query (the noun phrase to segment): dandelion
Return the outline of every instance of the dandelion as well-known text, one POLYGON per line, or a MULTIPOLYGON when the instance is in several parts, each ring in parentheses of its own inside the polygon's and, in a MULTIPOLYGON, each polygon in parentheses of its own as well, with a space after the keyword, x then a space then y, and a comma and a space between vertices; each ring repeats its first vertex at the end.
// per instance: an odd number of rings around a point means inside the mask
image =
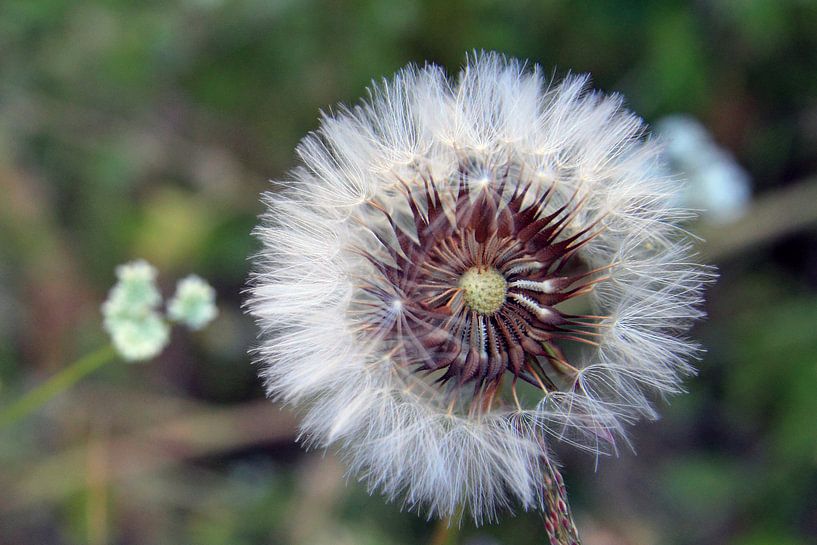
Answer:
POLYGON ((749 176, 729 152, 720 147, 702 124, 693 117, 684 115, 673 115, 661 119, 657 124, 657 132, 666 142, 666 155, 671 168, 684 176, 687 181, 685 189, 678 197, 680 202, 692 208, 701 209, 703 219, 713 223, 724 224, 735 221, 745 214, 751 200, 751 185, 749 176))
POLYGON ((660 176, 660 147, 646 135, 642 120, 622 107, 621 98, 589 91, 587 76, 568 76, 559 83, 547 80, 538 66, 529 67, 493 53, 473 56, 453 82, 437 66, 409 67, 371 90, 369 100, 324 116, 317 132, 306 137, 297 148, 302 161, 280 192, 265 194, 268 210, 256 232, 263 246, 256 262, 248 305, 263 331, 263 342, 256 351, 269 395, 305 409, 301 436, 310 445, 339 447, 351 470, 371 487, 433 516, 449 516, 466 507, 477 523, 494 520, 502 509, 541 509, 552 544, 578 542, 549 442, 557 437, 596 453, 614 452, 625 425, 642 416, 654 417, 651 395, 677 393, 698 347, 684 336, 694 318, 708 272, 690 261, 690 242, 677 224, 692 215, 669 204, 679 188, 676 181, 660 176))

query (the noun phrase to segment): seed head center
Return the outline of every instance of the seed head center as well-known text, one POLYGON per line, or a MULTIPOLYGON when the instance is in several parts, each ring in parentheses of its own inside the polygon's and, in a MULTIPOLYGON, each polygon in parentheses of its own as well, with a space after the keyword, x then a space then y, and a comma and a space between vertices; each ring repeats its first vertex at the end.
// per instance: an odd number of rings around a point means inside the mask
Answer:
POLYGON ((485 315, 493 314, 501 308, 506 299, 507 283, 504 277, 496 270, 492 268, 480 268, 474 267, 464 272, 459 281, 459 286, 463 291, 464 301, 470 308, 479 313, 485 315))

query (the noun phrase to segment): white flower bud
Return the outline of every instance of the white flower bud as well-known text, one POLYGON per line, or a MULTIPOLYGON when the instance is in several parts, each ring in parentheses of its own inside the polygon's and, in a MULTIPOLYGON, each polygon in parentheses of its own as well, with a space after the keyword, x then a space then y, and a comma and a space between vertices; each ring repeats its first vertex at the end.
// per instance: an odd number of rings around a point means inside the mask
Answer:
POLYGON ((131 361, 139 361, 151 359, 159 354, 169 342, 169 325, 158 312, 151 311, 136 318, 116 320, 109 329, 114 346, 119 354, 125 359, 131 361))
POLYGON ((163 300, 155 282, 157 273, 155 268, 143 260, 139 260, 118 266, 116 272, 119 281, 111 288, 107 299, 102 306, 105 327, 117 352, 125 359, 131 361, 139 361, 153 358, 162 351, 169 341, 169 327, 157 309, 163 300))
POLYGON ((218 312, 215 302, 215 290, 205 281, 196 275, 191 275, 177 282, 176 292, 168 304, 168 316, 170 320, 183 323, 193 330, 201 329, 216 317, 218 312))

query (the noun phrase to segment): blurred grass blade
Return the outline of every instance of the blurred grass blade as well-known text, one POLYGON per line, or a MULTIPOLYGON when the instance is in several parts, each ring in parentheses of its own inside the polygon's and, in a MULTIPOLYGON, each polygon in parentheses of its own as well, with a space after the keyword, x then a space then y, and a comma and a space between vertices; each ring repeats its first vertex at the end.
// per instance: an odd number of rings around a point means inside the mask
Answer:
POLYGON ((0 428, 7 426, 37 410, 54 397, 65 391, 75 384, 84 377, 115 358, 116 352, 112 346, 107 345, 82 357, 60 371, 45 382, 31 390, 21 398, 0 412, 0 428))

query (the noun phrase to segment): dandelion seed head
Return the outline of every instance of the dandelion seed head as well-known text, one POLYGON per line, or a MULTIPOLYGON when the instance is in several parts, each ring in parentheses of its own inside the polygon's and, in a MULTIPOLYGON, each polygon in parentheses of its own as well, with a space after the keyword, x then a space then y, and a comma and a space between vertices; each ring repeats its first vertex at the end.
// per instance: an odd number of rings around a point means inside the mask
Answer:
POLYGON ((656 174, 661 149, 648 137, 642 120, 622 107, 622 98, 589 91, 587 76, 569 76, 559 82, 546 79, 541 69, 493 54, 477 54, 452 81, 437 67, 407 68, 371 90, 368 100, 323 118, 320 128, 298 145, 301 161, 282 191, 264 196, 269 208, 256 232, 263 246, 256 263, 248 306, 263 331, 257 354, 269 394, 305 409, 302 440, 316 446, 338 445, 351 470, 372 488, 435 516, 449 515, 465 504, 477 521, 493 519, 499 510, 541 508, 552 490, 552 462, 547 441, 556 438, 596 453, 615 452, 625 426, 642 417, 656 416, 649 399, 656 393, 675 393, 698 348, 684 333, 700 314, 701 286, 712 274, 692 262, 685 232, 677 225, 692 216, 670 205, 680 186, 675 180, 656 174))
POLYGON ((659 120, 657 127, 658 135, 664 140, 666 147, 666 154, 670 168, 683 174, 687 180, 686 189, 678 195, 677 200, 682 204, 702 211, 702 218, 715 223, 724 224, 732 222, 741 217, 746 211, 751 200, 751 181, 748 174, 728 151, 720 147, 702 124, 691 116, 672 115, 659 120))

